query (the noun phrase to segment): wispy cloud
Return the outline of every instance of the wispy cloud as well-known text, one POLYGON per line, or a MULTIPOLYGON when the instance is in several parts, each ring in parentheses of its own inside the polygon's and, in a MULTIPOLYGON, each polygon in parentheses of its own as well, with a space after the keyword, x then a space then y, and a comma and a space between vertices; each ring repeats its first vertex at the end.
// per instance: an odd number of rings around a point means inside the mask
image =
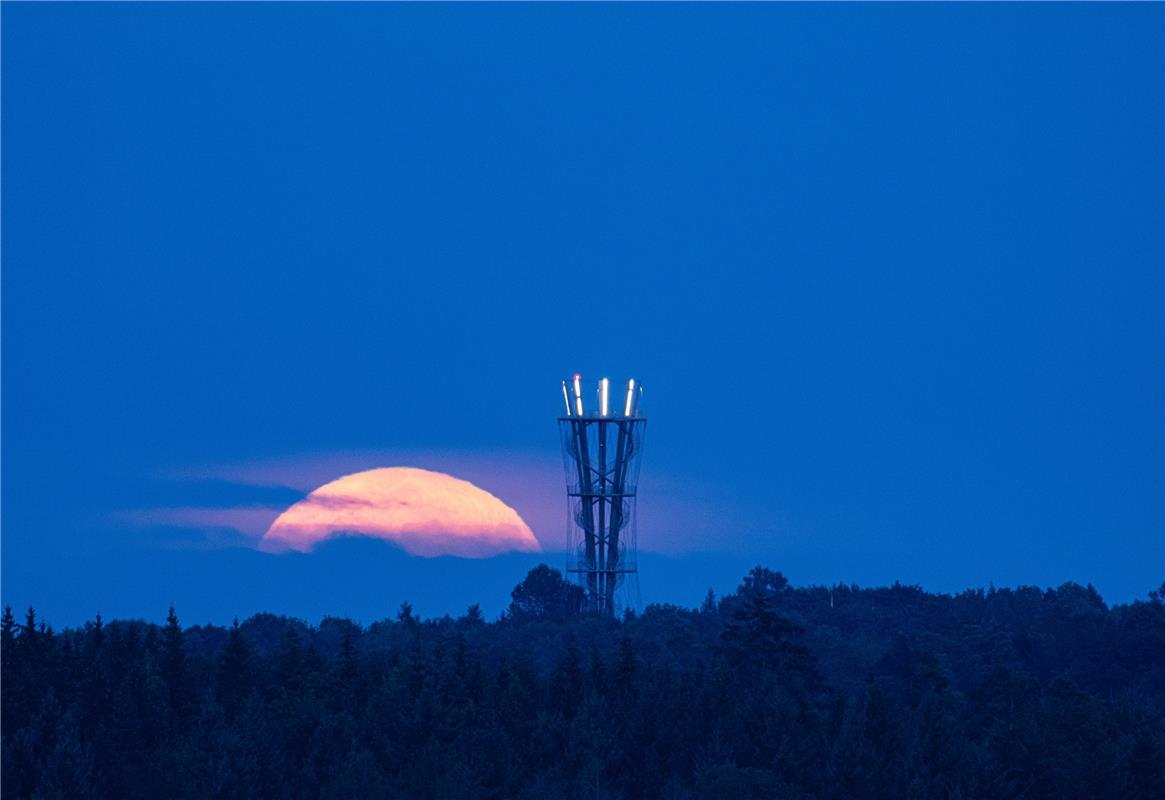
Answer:
POLYGON ((227 529, 235 531, 250 539, 258 540, 284 509, 283 507, 253 506, 242 506, 229 508, 196 507, 188 506, 125 510, 114 514, 115 519, 138 527, 169 527, 187 529, 227 529))
MULTIPOLYGON (((255 546, 278 516, 315 489, 342 476, 382 467, 416 467, 446 473, 482 488, 518 512, 545 550, 561 550, 566 540, 567 511, 562 461, 557 454, 509 451, 369 450, 298 455, 215 464, 189 465, 165 471, 162 476, 172 488, 167 497, 181 496, 184 486, 197 501, 121 512, 121 520, 139 526, 236 530, 255 546)), ((735 549, 730 537, 748 530, 748 521, 737 518, 729 498, 714 495, 706 482, 651 471, 646 466, 640 481, 638 536, 640 549, 662 552, 735 549)))

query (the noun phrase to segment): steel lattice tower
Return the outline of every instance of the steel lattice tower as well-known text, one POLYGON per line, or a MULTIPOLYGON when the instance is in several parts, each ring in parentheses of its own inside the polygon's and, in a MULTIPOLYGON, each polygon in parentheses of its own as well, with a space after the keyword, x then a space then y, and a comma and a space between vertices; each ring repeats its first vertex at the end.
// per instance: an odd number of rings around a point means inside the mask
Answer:
POLYGON ((618 590, 633 585, 637 574, 635 504, 640 456, 647 418, 639 416, 642 387, 633 379, 627 381, 612 405, 610 380, 603 378, 585 386, 579 374, 562 383, 565 416, 559 417, 568 495, 568 573, 576 574, 586 593, 586 606, 590 611, 611 615, 615 614, 618 590))

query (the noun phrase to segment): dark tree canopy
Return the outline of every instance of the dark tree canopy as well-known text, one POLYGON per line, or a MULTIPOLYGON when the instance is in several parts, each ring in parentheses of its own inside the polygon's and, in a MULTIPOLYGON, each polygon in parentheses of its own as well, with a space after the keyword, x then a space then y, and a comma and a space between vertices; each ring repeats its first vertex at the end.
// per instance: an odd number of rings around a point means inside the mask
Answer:
POLYGON ((527 576, 512 592, 512 600, 509 610, 511 616, 521 619, 544 619, 559 622, 578 613, 583 605, 583 591, 580 587, 565 580, 562 573, 542 563, 530 571, 527 576))
POLYGON ((54 632, 29 609, 22 619, 6 608, 0 622, 2 665, 0 780, 4 798, 611 798, 773 798, 970 800, 1064 798, 1161 799, 1165 789, 1165 586, 1143 602, 1109 608, 1091 587, 970 591, 951 597, 914 588, 792 587, 780 573, 757 567, 734 592, 718 599, 710 593, 698 610, 656 604, 618 621, 580 613, 580 589, 542 565, 515 587, 509 611, 492 623, 473 605, 460 618, 420 619, 409 604, 366 627, 335 617, 314 625, 266 613, 231 625, 182 627, 173 608, 162 625, 96 618, 81 628, 54 632))

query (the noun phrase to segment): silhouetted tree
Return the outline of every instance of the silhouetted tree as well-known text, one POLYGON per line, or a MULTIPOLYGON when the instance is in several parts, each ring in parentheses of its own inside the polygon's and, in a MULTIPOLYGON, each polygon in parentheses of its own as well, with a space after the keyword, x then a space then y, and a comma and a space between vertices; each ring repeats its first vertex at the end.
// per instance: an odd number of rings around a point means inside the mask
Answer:
POLYGON ((243 701, 250 689, 251 654, 246 642, 240 632, 238 620, 235 619, 230 630, 228 641, 220 663, 218 673, 217 694, 228 719, 234 719, 240 711, 243 701))
MULTIPOLYGON (((0 676, 13 677, 14 651, 17 627, 11 607, 6 605, 0 618, 0 676)), ((8 725, 3 723, 9 712, 9 704, 4 702, 3 693, 0 691, 0 724, 3 732, 0 736, 8 736, 8 725)))
POLYGON ((509 613, 514 619, 543 619, 560 622, 568 617, 578 613, 582 606, 583 594, 581 587, 567 582, 559 571, 555 570, 544 564, 540 564, 529 572, 524 580, 514 588, 509 613))
POLYGON ((187 678, 187 658, 185 648, 184 634, 173 606, 168 609, 165 627, 163 631, 160 661, 160 672, 167 688, 167 694, 173 709, 179 718, 184 718, 190 711, 193 704, 193 698, 187 678))
POLYGON ((484 624, 485 620, 479 604, 475 603, 468 607, 466 614, 462 617, 460 621, 467 625, 474 626, 484 624))

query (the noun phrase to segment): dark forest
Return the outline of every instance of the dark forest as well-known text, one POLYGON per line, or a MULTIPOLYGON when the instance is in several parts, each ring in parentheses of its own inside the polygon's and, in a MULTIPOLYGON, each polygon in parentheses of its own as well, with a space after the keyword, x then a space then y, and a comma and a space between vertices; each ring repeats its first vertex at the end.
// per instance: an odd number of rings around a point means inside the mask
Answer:
POLYGON ((184 625, 173 608, 165 625, 95 619, 79 629, 55 631, 30 610, 16 617, 6 608, 2 633, 2 789, 5 798, 820 798, 1109 798, 1155 800, 1165 797, 1165 586, 1140 602, 1109 607, 1091 587, 980 589, 949 596, 901 585, 868 589, 851 586, 793 588, 780 573, 757 567, 731 595, 709 597, 697 610, 657 604, 614 620, 581 613, 579 589, 542 565, 514 589, 508 612, 488 623, 475 605, 459 618, 419 619, 407 603, 392 617, 365 627, 331 617, 315 625, 264 613, 228 627, 184 625))

